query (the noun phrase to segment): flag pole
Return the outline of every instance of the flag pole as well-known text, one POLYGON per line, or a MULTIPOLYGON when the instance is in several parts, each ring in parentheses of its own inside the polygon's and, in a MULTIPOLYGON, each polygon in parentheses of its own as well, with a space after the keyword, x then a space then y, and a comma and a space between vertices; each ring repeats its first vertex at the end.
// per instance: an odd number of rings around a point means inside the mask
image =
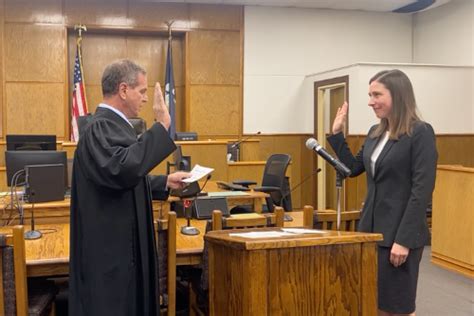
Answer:
POLYGON ((74 68, 74 85, 72 106, 71 125, 71 140, 77 142, 79 138, 79 132, 78 125, 77 121, 79 116, 86 115, 88 111, 87 106, 85 90, 85 84, 83 75, 82 56, 82 32, 87 32, 87 27, 82 24, 78 24, 74 26, 74 30, 77 31, 76 48, 76 58, 74 68), (79 87, 75 86, 78 80, 79 87))
POLYGON ((176 107, 174 79, 172 60, 172 26, 175 21, 173 20, 169 20, 165 22, 168 28, 168 46, 166 62, 165 83, 165 102, 168 107, 171 119, 171 124, 168 132, 171 138, 174 139, 176 131, 176 107))
POLYGON ((173 25, 175 21, 173 20, 169 20, 164 23, 167 25, 168 29, 168 40, 171 41, 172 41, 172 23, 173 25))

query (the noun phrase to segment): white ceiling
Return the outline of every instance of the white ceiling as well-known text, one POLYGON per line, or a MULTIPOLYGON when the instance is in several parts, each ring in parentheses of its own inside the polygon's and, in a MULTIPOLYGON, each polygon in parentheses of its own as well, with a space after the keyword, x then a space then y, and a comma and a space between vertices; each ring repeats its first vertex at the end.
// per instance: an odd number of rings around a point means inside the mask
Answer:
MULTIPOLYGON (((163 2, 186 3, 202 3, 211 4, 234 5, 263 6, 273 6, 288 7, 309 8, 331 9, 342 10, 357 10, 368 11, 389 12, 414 3, 419 2, 424 3, 430 0, 139 0, 145 2, 163 2)), ((452 0, 435 0, 433 4, 424 9, 425 10, 433 8, 451 1, 452 0)))

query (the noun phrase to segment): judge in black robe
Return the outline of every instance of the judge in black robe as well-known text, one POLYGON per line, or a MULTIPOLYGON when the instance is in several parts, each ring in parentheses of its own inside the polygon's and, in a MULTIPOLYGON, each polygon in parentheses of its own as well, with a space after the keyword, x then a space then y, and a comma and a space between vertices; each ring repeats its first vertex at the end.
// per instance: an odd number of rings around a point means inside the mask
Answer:
POLYGON ((146 102, 146 78, 143 71, 139 71, 139 80, 138 88, 144 87, 145 91, 138 91, 142 97, 129 89, 138 89, 132 84, 120 83, 120 91, 111 97, 105 92, 103 79, 104 103, 99 106, 95 114, 87 124, 77 146, 74 159, 72 184, 71 207, 70 256, 70 282, 69 315, 156 315, 158 308, 156 254, 153 227, 151 191, 162 199, 168 198, 167 186, 174 188, 181 187, 180 180, 187 174, 180 172, 166 176, 148 176, 149 172, 175 150, 175 146, 166 129, 169 117, 158 84, 155 91, 161 104, 154 104, 155 118, 159 121, 164 116, 165 123, 157 122, 138 139, 133 128, 126 119, 130 113, 136 115, 140 108, 140 104, 146 102))

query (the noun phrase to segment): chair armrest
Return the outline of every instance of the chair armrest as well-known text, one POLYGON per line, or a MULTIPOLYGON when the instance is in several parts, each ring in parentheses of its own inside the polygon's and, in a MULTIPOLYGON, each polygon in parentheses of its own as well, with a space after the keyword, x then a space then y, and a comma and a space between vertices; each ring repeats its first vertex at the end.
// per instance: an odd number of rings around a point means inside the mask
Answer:
POLYGON ((249 180, 235 180, 231 182, 238 185, 246 186, 244 187, 249 187, 251 185, 256 185, 257 183, 257 182, 249 180))
POLYGON ((280 187, 270 186, 262 186, 260 187, 254 187, 253 190, 256 191, 267 193, 275 192, 280 191, 281 191, 281 189, 280 187))

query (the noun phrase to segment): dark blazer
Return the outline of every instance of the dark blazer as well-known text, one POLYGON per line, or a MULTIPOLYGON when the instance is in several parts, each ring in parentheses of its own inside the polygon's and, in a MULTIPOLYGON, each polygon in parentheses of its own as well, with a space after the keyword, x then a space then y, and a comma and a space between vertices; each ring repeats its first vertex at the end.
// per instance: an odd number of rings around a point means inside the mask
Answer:
MULTIPOLYGON (((377 160, 375 166, 375 175, 371 172, 370 163, 371 156, 380 138, 367 137, 363 146, 355 157, 351 153, 342 133, 329 136, 328 141, 341 161, 351 169, 352 173, 351 177, 355 177, 366 171, 367 183, 367 194, 358 228, 358 231, 382 233, 385 239, 378 244, 390 248, 394 242, 412 249, 424 246, 430 235, 426 220, 426 209, 431 200, 436 175, 437 153, 433 128, 427 123, 419 122, 414 125, 412 136, 403 135, 397 140, 388 140, 377 160)), ((372 126, 369 133, 377 126, 372 126)))

